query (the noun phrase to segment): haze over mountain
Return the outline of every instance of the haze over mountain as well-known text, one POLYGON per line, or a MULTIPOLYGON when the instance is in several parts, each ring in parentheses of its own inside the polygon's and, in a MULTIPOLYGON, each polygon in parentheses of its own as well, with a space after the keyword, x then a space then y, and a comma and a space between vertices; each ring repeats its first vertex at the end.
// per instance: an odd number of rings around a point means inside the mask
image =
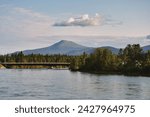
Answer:
MULTIPOLYGON (((22 51, 25 55, 34 54, 40 54, 45 55, 47 54, 52 55, 56 54, 67 55, 80 55, 84 53, 84 52, 88 54, 92 53, 97 48, 92 47, 88 47, 81 45, 78 44, 74 42, 70 41, 69 41, 64 40, 60 41, 50 46, 42 48, 34 49, 30 50, 26 50, 22 51)), ((99 48, 104 48, 108 49, 112 51, 112 53, 117 54, 118 54, 119 50, 119 48, 117 48, 109 46, 104 46, 99 48)), ((142 47, 145 53, 146 52, 149 50, 150 50, 150 45, 142 47)))

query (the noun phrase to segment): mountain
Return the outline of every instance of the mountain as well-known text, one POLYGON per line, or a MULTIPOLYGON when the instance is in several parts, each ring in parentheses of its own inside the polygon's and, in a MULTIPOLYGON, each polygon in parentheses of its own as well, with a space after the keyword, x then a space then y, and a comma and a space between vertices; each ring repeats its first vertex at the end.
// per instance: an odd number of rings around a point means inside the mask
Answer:
POLYGON ((94 48, 83 46, 75 43, 71 41, 69 41, 63 40, 59 42, 54 44, 55 45, 52 45, 48 47, 36 49, 30 50, 26 50, 22 52, 26 55, 34 53, 32 54, 44 54, 42 55, 50 54, 48 55, 52 54, 50 55, 55 54, 59 54, 74 55, 79 55, 83 54, 83 52, 87 53, 88 54, 92 53, 94 50, 94 48))
MULTIPOLYGON (((113 52, 111 53, 118 54, 119 52, 119 48, 115 48, 110 46, 105 46, 100 48, 105 48, 111 50, 113 52)), ((148 52, 146 51, 150 50, 150 45, 146 45, 148 46, 143 46, 142 48, 144 52, 148 52)))
POLYGON ((119 49, 117 48, 116 48, 109 46, 103 46, 105 47, 100 47, 106 49, 113 51, 112 52, 112 53, 117 54, 119 53, 119 49))
MULTIPOLYGON (((62 41, 56 43, 50 46, 42 48, 35 49, 29 50, 25 50, 21 52, 24 52, 22 53, 26 55, 33 54, 40 54, 44 55, 48 54, 50 55, 59 54, 64 55, 62 54, 69 55, 80 55, 84 53, 84 52, 88 54, 93 53, 96 48, 89 47, 83 46, 71 41, 62 40, 62 41)), ((99 47, 101 48, 105 48, 111 50, 114 54, 118 54, 119 50, 120 49, 109 46, 105 46, 103 47, 99 47)))
MULTIPOLYGON (((93 53, 96 48, 89 47, 83 46, 71 41, 62 40, 62 41, 56 43, 50 46, 44 48, 40 48, 31 50, 25 50, 22 52, 26 55, 33 54, 40 54, 44 55, 48 54, 51 55, 55 54, 59 54, 64 55, 62 54, 69 55, 80 55, 84 53, 84 52, 88 54, 93 53)), ((112 47, 110 46, 104 46, 99 48, 104 48, 108 49, 112 51, 112 53, 117 54, 118 54, 119 50, 120 49, 112 47)), ((142 47, 145 53, 146 52, 149 50, 150 50, 150 45, 142 47)))
POLYGON ((142 48, 144 52, 147 52, 149 49, 150 51, 150 45, 148 45, 143 47, 142 48))

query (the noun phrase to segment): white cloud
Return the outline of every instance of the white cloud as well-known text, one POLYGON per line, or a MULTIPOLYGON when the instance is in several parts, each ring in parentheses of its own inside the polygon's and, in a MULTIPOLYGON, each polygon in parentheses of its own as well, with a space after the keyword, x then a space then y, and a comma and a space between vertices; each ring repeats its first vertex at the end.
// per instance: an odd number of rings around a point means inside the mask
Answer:
MULTIPOLYGON (((117 22, 113 21, 110 18, 109 20, 105 17, 98 14, 92 17, 87 14, 84 15, 79 17, 71 17, 67 20, 62 22, 58 22, 54 23, 53 18, 49 16, 42 13, 36 12, 30 9, 23 8, 4 5, 0 7, 0 54, 3 53, 18 51, 19 50, 30 49, 49 46, 50 44, 54 43, 63 39, 65 40, 69 40, 77 42, 84 45, 91 46, 101 46, 106 45, 119 46, 123 46, 127 44, 128 43, 139 43, 145 45, 150 43, 149 39, 142 39, 120 38, 118 39, 110 37, 105 38, 103 37, 98 37, 101 35, 127 35, 126 32, 121 32, 119 27, 117 27, 109 26, 113 24, 117 26, 117 22), (54 26, 68 26, 65 28, 58 28, 54 26), (66 35, 70 35, 72 37, 62 37, 66 35), (52 36, 57 36, 55 35, 60 35, 60 37, 54 37, 52 36), (106 26, 101 26, 101 25, 105 25, 106 26), (77 36, 81 36, 82 37, 77 37, 77 36), (84 27, 86 28, 81 28, 84 27)), ((128 28, 128 30, 132 35, 132 30, 128 28)), ((68 17, 71 14, 67 14, 68 17)), ((62 16, 61 20, 62 20, 64 16, 62 16)))
POLYGON ((79 26, 83 27, 88 26, 99 26, 103 24, 103 20, 104 21, 102 16, 100 16, 97 12, 94 17, 91 17, 87 14, 83 15, 79 17, 72 17, 67 20, 68 21, 57 22, 52 26, 79 26))

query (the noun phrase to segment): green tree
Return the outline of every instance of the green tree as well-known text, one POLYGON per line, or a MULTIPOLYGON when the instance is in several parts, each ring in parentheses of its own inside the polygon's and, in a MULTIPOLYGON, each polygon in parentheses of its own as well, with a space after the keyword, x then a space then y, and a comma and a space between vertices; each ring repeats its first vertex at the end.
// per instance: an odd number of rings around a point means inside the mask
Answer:
POLYGON ((119 57, 121 58, 122 66, 123 66, 123 70, 125 70, 127 72, 131 72, 140 70, 142 66, 143 53, 142 49, 139 44, 135 44, 131 45, 129 44, 123 51, 119 53, 119 57))
POLYGON ((101 72, 109 71, 113 71, 119 69, 117 68, 118 66, 118 60, 116 55, 112 54, 112 52, 110 50, 101 48, 97 48, 99 49, 96 49, 94 53, 92 54, 86 59, 85 64, 83 68, 86 70, 101 72))

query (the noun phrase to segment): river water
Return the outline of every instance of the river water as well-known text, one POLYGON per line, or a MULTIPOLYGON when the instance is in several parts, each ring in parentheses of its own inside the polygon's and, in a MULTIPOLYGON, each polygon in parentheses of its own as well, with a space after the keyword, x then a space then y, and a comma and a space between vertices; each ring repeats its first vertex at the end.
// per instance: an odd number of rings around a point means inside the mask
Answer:
POLYGON ((22 100, 32 99, 36 100, 47 99, 62 99, 60 100, 69 99, 122 99, 150 99, 150 77, 131 77, 120 75, 98 75, 86 73, 76 72, 72 72, 68 70, 62 70, 42 69, 0 69, 0 99, 13 99, 11 100, 18 99, 24 99, 22 100))

